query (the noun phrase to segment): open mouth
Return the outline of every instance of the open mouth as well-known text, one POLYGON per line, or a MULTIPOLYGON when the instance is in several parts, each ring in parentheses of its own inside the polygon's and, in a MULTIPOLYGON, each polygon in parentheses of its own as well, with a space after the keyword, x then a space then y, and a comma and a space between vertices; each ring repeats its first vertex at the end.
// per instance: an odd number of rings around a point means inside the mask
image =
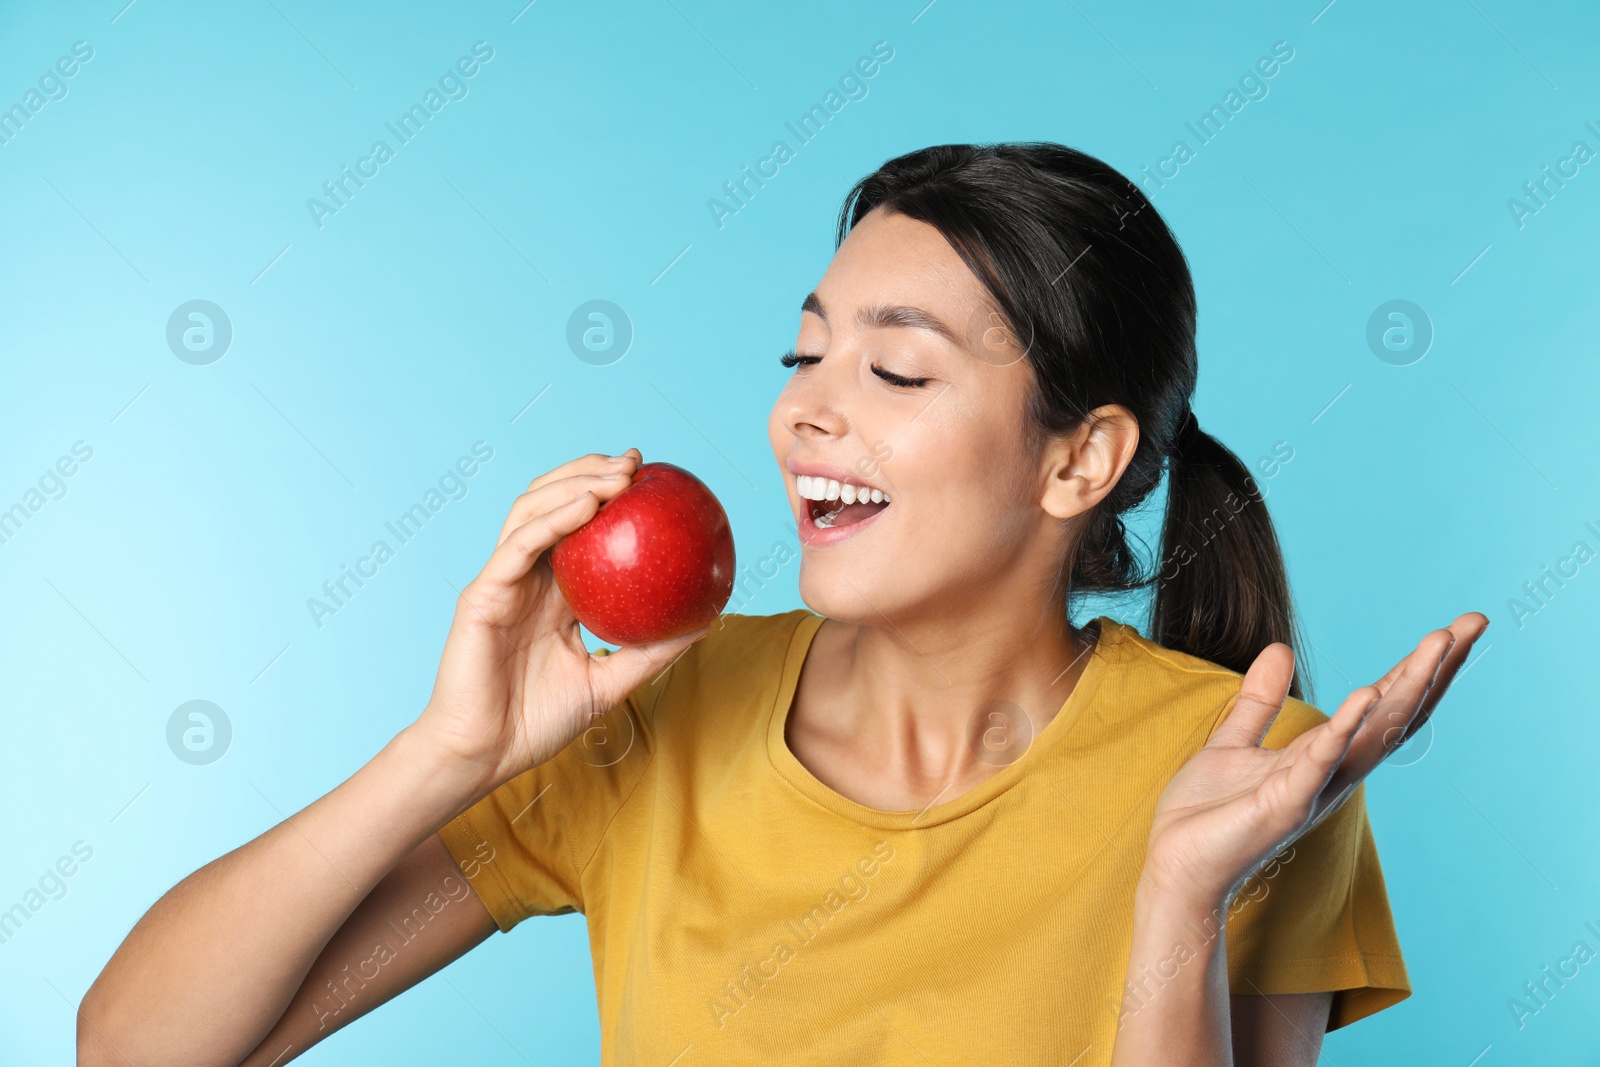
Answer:
POLYGON ((886 509, 891 502, 888 496, 876 488, 800 474, 797 478, 797 488, 800 496, 807 502, 809 518, 816 528, 824 529, 851 525, 864 520, 886 509))

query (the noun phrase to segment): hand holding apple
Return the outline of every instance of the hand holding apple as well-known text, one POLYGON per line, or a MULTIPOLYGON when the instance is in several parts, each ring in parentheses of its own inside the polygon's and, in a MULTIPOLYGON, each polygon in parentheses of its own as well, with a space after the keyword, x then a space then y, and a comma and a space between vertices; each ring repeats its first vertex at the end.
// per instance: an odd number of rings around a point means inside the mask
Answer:
MULTIPOLYGON (((701 627, 660 640, 630 644, 604 656, 589 653, 572 610, 560 591, 551 565, 551 548, 595 518, 611 500, 644 487, 633 484, 643 457, 632 449, 618 457, 590 453, 535 478, 512 505, 487 564, 460 592, 428 707, 408 730, 440 761, 438 773, 458 779, 464 803, 482 796, 506 780, 554 756, 711 629, 709 623, 728 596, 733 568, 731 539, 724 555, 711 553, 717 576, 728 576, 701 627)), ((602 623, 598 634, 614 636, 602 623)))
POLYGON ((551 564, 559 587, 577 619, 600 639, 621 646, 663 640, 696 630, 713 621, 731 596, 735 567, 734 541, 725 511, 707 486, 689 472, 671 463, 657 462, 639 466, 631 484, 603 505, 591 521, 559 542, 551 552, 551 564))

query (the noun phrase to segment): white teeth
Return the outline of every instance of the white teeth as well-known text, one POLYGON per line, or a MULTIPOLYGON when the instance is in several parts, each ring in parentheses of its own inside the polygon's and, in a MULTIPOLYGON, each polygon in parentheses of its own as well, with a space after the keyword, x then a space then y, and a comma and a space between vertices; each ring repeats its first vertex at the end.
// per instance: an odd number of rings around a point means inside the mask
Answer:
POLYGON ((881 490, 815 476, 797 475, 796 486, 799 497, 810 500, 839 502, 841 507, 846 504, 859 502, 888 503, 891 499, 881 490))

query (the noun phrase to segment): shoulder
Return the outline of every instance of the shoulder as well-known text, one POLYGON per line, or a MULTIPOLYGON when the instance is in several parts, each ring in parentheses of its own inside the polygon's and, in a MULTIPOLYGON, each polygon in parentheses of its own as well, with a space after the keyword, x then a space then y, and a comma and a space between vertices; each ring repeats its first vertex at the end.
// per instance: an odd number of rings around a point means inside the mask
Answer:
POLYGON ((783 668, 802 628, 819 625, 822 618, 806 608, 770 615, 720 614, 712 625, 710 633, 685 651, 673 668, 681 674, 728 680, 761 676, 776 676, 783 668))
POLYGON ((720 614, 713 624, 710 633, 684 650, 673 662, 638 687, 629 699, 646 720, 653 720, 681 704, 726 704, 774 699, 788 670, 798 672, 797 644, 804 628, 820 626, 822 617, 805 608, 769 615, 720 614))
POLYGON ((796 656, 801 633, 820 624, 822 617, 804 608, 771 615, 720 614, 709 634, 686 651, 674 669, 680 677, 679 688, 721 701, 748 698, 769 700, 777 694, 786 670, 799 671, 796 656))
MULTIPOLYGON (((1119 703, 1140 722, 1167 722, 1176 727, 1202 729, 1200 745, 1236 705, 1244 677, 1238 672, 1198 657, 1165 647, 1144 636, 1134 626, 1101 617, 1103 654, 1119 677, 1119 703)), ((1330 717, 1302 699, 1289 696, 1262 743, 1268 748, 1278 748, 1330 717)))
POLYGON ((799 608, 790 611, 768 615, 721 614, 713 624, 711 633, 695 646, 708 656, 717 655, 739 657, 782 655, 786 653, 793 638, 805 624, 819 624, 822 617, 806 608, 799 608))

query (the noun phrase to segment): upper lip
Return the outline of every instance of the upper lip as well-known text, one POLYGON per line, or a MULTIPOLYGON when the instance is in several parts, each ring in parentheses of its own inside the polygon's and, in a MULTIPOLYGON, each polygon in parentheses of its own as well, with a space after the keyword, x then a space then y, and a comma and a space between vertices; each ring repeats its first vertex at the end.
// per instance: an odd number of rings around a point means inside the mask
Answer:
POLYGON ((830 464, 818 463, 803 463, 791 459, 786 462, 786 467, 792 475, 799 476, 821 477, 831 480, 886 492, 883 487, 872 483, 842 468, 830 464))

